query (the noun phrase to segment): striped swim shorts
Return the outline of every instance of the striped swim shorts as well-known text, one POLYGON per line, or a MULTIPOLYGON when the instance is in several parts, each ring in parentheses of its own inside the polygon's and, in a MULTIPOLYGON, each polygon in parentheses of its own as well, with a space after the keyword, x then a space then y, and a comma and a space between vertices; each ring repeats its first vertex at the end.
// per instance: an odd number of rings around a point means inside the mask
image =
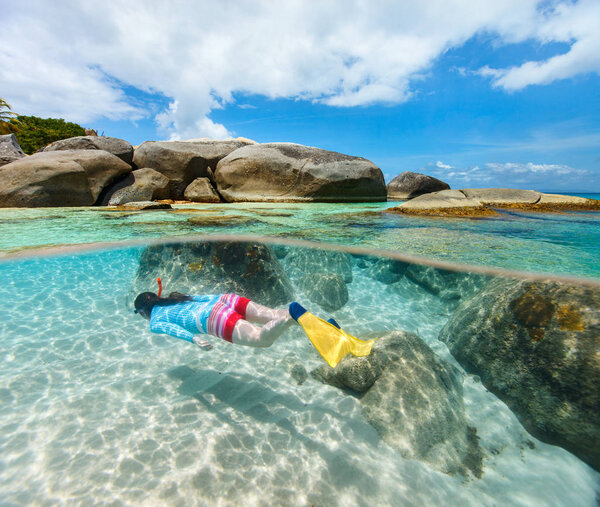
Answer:
POLYGON ((238 320, 245 319, 247 306, 250 300, 235 294, 222 294, 212 308, 208 316, 205 327, 207 333, 225 340, 232 343, 232 335, 234 327, 238 320))

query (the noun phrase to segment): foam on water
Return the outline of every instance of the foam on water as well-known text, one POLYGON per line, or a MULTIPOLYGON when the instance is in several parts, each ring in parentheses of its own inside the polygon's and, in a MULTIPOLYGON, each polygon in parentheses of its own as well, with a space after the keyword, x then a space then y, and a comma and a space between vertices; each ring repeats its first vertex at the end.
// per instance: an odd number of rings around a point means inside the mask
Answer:
MULTIPOLYGON (((0 366, 0 495, 3 503, 47 505, 63 502, 68 504, 263 505, 595 505, 600 475, 561 448, 544 444, 529 436, 509 409, 471 376, 463 375, 468 422, 476 428, 486 454, 483 479, 453 477, 434 471, 421 461, 407 460, 381 440, 362 415, 357 398, 310 378, 299 386, 290 375, 291 366, 300 364, 308 371, 323 363, 298 327, 291 328, 269 350, 236 347, 213 338, 215 348, 209 353, 181 340, 149 333, 147 322, 132 312, 129 295, 142 249, 136 248, 0 263, 0 332, 4 349, 0 366)), ((454 361, 437 336, 449 312, 436 298, 410 284, 391 288, 369 278, 355 265, 349 303, 334 315, 352 333, 401 328, 417 332, 443 358, 454 361)))

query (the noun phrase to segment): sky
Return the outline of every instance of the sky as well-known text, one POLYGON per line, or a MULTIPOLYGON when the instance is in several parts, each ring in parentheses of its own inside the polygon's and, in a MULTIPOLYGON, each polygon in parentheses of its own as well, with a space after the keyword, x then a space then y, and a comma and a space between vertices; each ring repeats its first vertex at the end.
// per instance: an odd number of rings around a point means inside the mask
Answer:
POLYGON ((63 118, 136 145, 146 140, 244 137, 260 142, 294 142, 367 158, 381 167, 387 182, 404 171, 418 171, 444 180, 454 188, 508 187, 563 192, 600 192, 600 0, 356 0, 247 0, 197 1, 108 0, 102 3, 64 0, 1 0, 3 41, 0 47, 0 94, 18 114, 63 118))

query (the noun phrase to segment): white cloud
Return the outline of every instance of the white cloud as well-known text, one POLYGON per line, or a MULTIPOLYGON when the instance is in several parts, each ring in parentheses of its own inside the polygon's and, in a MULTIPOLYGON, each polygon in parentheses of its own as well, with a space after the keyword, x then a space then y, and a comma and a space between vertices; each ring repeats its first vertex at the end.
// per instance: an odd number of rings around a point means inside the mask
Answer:
POLYGON ((542 16, 543 21, 534 27, 532 33, 528 35, 538 40, 542 43, 553 41, 571 43, 569 50, 563 54, 557 55, 542 61, 529 61, 517 66, 504 69, 492 69, 486 66, 480 70, 481 75, 492 78, 493 85, 510 91, 519 90, 529 85, 543 85, 558 80, 572 77, 579 74, 593 72, 600 74, 600 2, 596 0, 581 0, 575 3, 559 3, 548 13, 542 16))
POLYGON ((563 189, 568 190, 579 186, 584 189, 590 184, 597 184, 598 176, 592 171, 574 168, 567 165, 538 163, 517 163, 513 162, 503 163, 488 163, 483 166, 476 166, 465 168, 454 168, 450 171, 437 163, 431 163, 423 172, 448 182, 452 188, 464 188, 473 187, 477 188, 488 187, 529 188, 540 190, 547 190, 549 183, 558 190, 563 189))
POLYGON ((513 69, 485 69, 495 85, 513 89, 598 69, 597 32, 597 0, 559 3, 556 9, 540 15, 538 0, 440 0, 400 2, 392 0, 377 2, 338 0, 323 2, 253 0, 160 2, 144 0, 112 0, 101 5, 73 0, 42 1, 20 0, 3 6, 3 42, 0 48, 0 91, 17 111, 28 114, 59 116, 86 123, 104 115, 114 119, 139 118, 152 113, 123 93, 122 84, 150 92, 158 92, 171 99, 171 106, 156 118, 166 137, 228 136, 227 128, 208 119, 212 110, 232 101, 234 92, 315 101, 334 106, 357 106, 378 103, 398 103, 411 99, 413 82, 421 78, 444 52, 483 32, 497 35, 497 45, 534 38, 544 42, 559 40, 572 44, 568 55, 543 62, 529 62, 513 69))
POLYGON ((441 161, 437 161, 435 165, 437 167, 443 169, 450 170, 448 169, 453 169, 453 166, 446 164, 445 164, 441 161))

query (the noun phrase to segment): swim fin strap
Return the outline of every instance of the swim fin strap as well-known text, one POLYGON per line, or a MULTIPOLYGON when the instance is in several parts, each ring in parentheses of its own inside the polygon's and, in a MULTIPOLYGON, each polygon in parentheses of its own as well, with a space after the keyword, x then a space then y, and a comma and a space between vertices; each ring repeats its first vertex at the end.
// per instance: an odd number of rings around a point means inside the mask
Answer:
POLYGON ((312 344, 330 366, 335 367, 343 357, 350 353, 355 356, 360 357, 366 356, 370 354, 374 340, 364 341, 360 340, 340 329, 330 323, 319 318, 307 311, 305 311, 297 316, 292 315, 302 327, 312 344))

